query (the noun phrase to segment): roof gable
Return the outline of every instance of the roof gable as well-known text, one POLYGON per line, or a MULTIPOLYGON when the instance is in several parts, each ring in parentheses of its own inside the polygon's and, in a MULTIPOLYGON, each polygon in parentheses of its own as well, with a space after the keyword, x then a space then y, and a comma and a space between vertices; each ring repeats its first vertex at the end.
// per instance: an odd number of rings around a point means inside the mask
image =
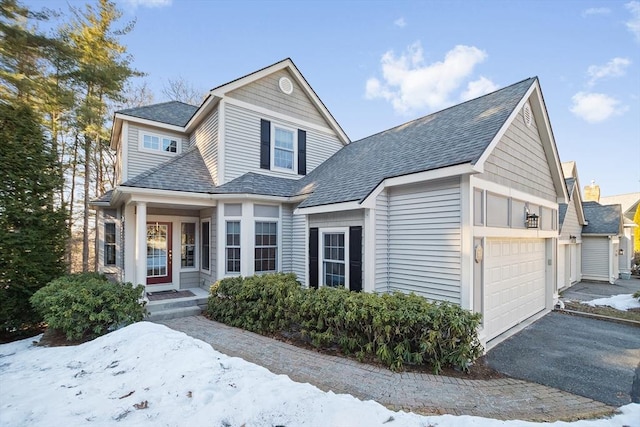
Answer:
POLYGON ((558 196, 556 201, 560 203, 567 203, 568 196, 558 152, 554 137, 539 83, 538 78, 533 78, 527 91, 515 106, 511 109, 509 118, 504 123, 502 127, 498 132, 496 136, 486 148, 475 164, 477 169, 482 172, 487 161, 510 128, 517 116, 522 113, 523 108, 527 102, 529 103, 532 120, 536 125, 539 138, 542 143, 543 150, 556 193, 558 196))
POLYGON ((412 121, 352 143, 342 149, 301 180, 301 187, 313 188, 313 193, 299 206, 308 207, 344 202, 364 200, 384 179, 463 164, 476 164, 536 80, 531 78, 483 96, 412 121))
MULTIPOLYGON (((287 58, 283 60, 259 70, 212 89, 200 109, 206 111, 210 108, 209 104, 215 104, 220 99, 238 90, 244 86, 254 83, 274 73, 284 70, 291 76, 294 89, 299 88, 306 96, 315 107, 317 111, 344 144, 348 144, 350 141, 347 135, 303 76, 290 58, 287 58)), ((189 128, 200 119, 200 112, 199 110, 185 126, 189 128)))

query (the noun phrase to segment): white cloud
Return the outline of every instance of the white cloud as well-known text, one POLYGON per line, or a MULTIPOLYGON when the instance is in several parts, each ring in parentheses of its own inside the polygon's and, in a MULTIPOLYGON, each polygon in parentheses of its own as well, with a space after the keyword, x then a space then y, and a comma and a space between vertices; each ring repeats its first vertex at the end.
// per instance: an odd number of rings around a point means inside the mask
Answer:
POLYGON ((590 77, 588 84, 591 86, 595 84, 600 79, 612 77, 619 77, 624 75, 627 67, 632 63, 628 58, 615 57, 606 64, 601 66, 593 65, 589 66, 587 72, 590 77))
POLYGON ((584 10, 582 14, 583 16, 596 15, 607 15, 611 13, 611 9, 604 7, 601 7, 597 8, 591 8, 584 10))
POLYGON ((590 123, 598 123, 606 120, 612 116, 622 114, 627 111, 628 107, 621 105, 620 101, 605 94, 599 93, 595 93, 579 92, 572 97, 573 104, 569 110, 578 117, 590 123))
POLYGON ((139 7, 155 8, 166 7, 172 5, 172 0, 123 0, 130 8, 135 9, 139 7))
POLYGON ((376 78, 371 78, 367 81, 365 95, 367 99, 381 98, 391 102, 396 112, 403 113, 420 109, 439 109, 451 104, 450 97, 472 73, 475 66, 487 58, 487 53, 473 46, 457 45, 445 55, 444 60, 425 65, 423 49, 419 41, 408 47, 399 57, 392 51, 386 52, 381 59, 383 82, 376 78))
POLYGON ((482 76, 478 80, 472 81, 467 84, 467 89, 461 94, 460 99, 464 101, 476 98, 478 97, 497 90, 499 86, 490 80, 482 76))
POLYGON ((405 27, 407 25, 405 20, 402 16, 394 21, 394 25, 395 25, 401 28, 405 27))
POLYGON ((635 35, 636 41, 640 42, 640 1, 632 1, 624 5, 630 12, 632 16, 630 20, 626 22, 627 29, 635 35))

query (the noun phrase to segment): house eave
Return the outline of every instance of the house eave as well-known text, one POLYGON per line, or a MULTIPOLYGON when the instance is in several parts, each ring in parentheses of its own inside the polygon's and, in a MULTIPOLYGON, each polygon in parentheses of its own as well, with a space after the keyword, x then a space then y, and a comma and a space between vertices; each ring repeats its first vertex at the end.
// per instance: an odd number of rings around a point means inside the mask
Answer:
POLYGON ((120 113, 115 113, 115 119, 126 120, 132 122, 164 129, 171 131, 182 133, 186 133, 185 127, 173 125, 165 123, 133 116, 127 115, 120 113))

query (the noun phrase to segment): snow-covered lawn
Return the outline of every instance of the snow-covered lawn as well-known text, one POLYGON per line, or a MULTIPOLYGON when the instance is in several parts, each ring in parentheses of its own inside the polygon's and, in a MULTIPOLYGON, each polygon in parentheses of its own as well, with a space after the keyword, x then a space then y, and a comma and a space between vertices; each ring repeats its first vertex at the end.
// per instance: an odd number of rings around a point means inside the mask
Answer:
POLYGON ((638 298, 633 298, 633 294, 622 294, 604 298, 595 299, 593 300, 584 302, 582 303, 593 307, 598 306, 607 306, 611 307, 615 309, 625 311, 634 308, 640 308, 640 301, 638 301, 638 298))
MULTIPOLYGON (((373 401, 361 401, 351 396, 324 392, 308 384, 295 383, 286 376, 272 374, 266 369, 237 358, 228 357, 212 349, 210 345, 164 326, 142 321, 79 346, 48 348, 32 346, 33 338, 0 346, 0 426, 7 426, 150 426, 383 426, 387 427, 422 426, 510 426, 531 426, 537 424, 520 421, 506 422, 467 416, 422 416, 411 413, 393 412, 373 401)), ((545 426, 600 427, 640 426, 640 404, 630 404, 621 408, 622 413, 612 418, 570 423, 556 422, 545 426)))

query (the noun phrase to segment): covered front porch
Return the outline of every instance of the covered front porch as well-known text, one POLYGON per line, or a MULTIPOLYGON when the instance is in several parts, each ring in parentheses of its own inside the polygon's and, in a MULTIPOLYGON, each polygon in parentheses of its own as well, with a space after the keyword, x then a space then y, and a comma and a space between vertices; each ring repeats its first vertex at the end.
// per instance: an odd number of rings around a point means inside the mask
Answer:
MULTIPOLYGON (((126 199, 122 202, 123 258, 123 278, 125 282, 145 285, 145 292, 152 295, 168 291, 177 292, 188 290, 207 290, 216 279, 216 254, 215 247, 216 201, 210 195, 198 194, 187 196, 182 192, 179 196, 156 192, 147 195, 145 189, 135 189, 135 192, 125 193, 126 199)), ((152 297, 148 303, 154 302, 152 297)))

